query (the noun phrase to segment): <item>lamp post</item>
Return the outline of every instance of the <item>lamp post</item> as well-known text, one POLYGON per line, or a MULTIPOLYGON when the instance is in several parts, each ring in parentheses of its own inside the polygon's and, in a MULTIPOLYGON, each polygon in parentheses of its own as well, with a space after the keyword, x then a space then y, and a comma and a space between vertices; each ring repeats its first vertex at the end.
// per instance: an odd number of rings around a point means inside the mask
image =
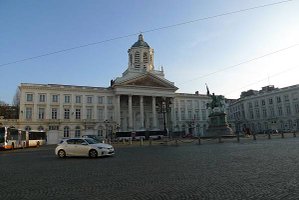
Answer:
POLYGON ((109 120, 105 120, 104 123, 105 123, 106 135, 106 140, 108 140, 108 128, 109 120))
POLYGON ((164 99, 162 102, 162 107, 163 121, 163 128, 165 132, 166 130, 166 111, 167 113, 166 108, 166 103, 164 99))

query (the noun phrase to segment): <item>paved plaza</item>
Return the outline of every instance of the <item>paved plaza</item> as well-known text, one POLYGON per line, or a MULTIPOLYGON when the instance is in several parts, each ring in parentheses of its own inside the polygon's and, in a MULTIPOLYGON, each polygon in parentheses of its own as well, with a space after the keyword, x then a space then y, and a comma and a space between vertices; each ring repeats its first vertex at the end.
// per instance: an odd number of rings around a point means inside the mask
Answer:
POLYGON ((174 199, 182 200, 199 199, 299 199, 299 138, 288 137, 283 139, 278 137, 270 140, 265 138, 254 141, 250 139, 243 139, 239 144, 234 140, 225 140, 219 144, 217 140, 205 141, 200 145, 196 143, 181 143, 177 146, 169 144, 143 145, 116 145, 116 155, 112 157, 94 159, 84 158, 73 158, 59 159, 54 154, 54 146, 45 146, 38 149, 34 148, 0 152, 1 179, 0 183, 1 191, 0 199, 6 200, 15 199, 54 199, 91 199, 112 200, 117 199, 138 200, 151 199, 155 200, 174 199))

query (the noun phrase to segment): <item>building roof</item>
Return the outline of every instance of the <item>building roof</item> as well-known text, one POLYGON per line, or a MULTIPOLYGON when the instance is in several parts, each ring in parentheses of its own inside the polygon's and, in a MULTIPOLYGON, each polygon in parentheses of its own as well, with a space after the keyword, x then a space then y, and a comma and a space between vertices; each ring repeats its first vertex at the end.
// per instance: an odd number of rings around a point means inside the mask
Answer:
POLYGON ((141 33, 138 37, 138 41, 133 44, 132 47, 145 47, 149 48, 151 47, 147 44, 148 43, 144 41, 143 36, 141 33))

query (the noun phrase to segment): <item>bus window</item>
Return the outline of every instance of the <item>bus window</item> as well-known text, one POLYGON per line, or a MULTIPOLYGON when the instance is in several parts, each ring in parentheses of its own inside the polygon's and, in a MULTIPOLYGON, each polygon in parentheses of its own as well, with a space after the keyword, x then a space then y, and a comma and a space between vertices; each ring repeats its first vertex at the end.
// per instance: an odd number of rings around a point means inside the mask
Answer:
MULTIPOLYGON (((4 142, 5 128, 6 127, 0 127, 0 143, 5 143, 4 142)), ((0 145, 1 148, 1 144, 0 145)), ((4 144, 2 144, 2 145, 3 145, 4 144)))

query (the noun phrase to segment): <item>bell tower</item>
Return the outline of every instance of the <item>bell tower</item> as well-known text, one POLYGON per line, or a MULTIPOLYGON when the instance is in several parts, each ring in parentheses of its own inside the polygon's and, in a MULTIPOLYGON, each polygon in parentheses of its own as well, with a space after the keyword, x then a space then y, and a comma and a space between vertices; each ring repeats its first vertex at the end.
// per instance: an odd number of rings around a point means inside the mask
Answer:
POLYGON ((145 42, 142 34, 141 33, 138 37, 138 41, 134 43, 128 51, 128 59, 129 57, 128 65, 128 70, 137 72, 137 71, 141 72, 150 71, 154 70, 154 50, 145 42))

